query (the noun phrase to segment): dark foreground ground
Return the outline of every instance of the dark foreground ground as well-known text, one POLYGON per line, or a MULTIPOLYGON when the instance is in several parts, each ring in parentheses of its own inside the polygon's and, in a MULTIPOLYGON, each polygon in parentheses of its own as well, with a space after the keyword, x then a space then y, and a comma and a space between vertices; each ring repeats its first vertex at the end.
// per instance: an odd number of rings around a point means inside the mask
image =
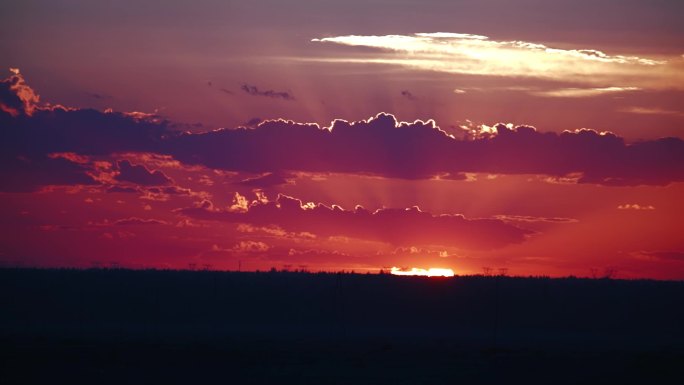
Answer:
POLYGON ((169 271, 0 269, 0 383, 83 384, 481 384, 541 383, 548 384, 684 384, 684 282, 488 277, 427 278, 341 274, 187 272, 169 271))

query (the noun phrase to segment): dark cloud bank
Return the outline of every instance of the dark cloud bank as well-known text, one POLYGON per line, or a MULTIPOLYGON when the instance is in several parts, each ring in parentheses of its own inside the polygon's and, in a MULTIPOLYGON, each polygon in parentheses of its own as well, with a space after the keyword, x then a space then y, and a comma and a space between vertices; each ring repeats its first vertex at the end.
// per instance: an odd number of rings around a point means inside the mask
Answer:
POLYGON ((380 114, 371 119, 354 123, 338 120, 329 128, 322 128, 314 124, 302 124, 281 120, 264 122, 255 129, 225 129, 199 134, 185 134, 168 139, 168 151, 184 162, 201 164, 215 168, 256 172, 267 172, 291 170, 325 172, 365 173, 397 178, 420 179, 446 174, 457 179, 463 172, 476 172, 506 174, 541 174, 555 176, 580 175, 579 182, 612 185, 661 185, 684 180, 684 143, 681 139, 669 138, 626 144, 623 139, 610 133, 600 134, 591 130, 558 133, 541 133, 530 127, 522 126, 510 129, 503 125, 497 125, 498 134, 487 138, 464 140, 452 138, 429 122, 398 123, 392 115, 380 114))
MULTIPOLYGON (((678 138, 665 138, 628 144, 622 138, 610 133, 601 134, 591 130, 557 133, 541 133, 530 127, 520 126, 512 129, 502 125, 497 126, 498 134, 476 139, 459 139, 448 136, 431 122, 398 123, 390 114, 380 114, 366 121, 352 122, 337 120, 329 127, 280 120, 266 121, 253 128, 222 129, 201 133, 183 133, 175 131, 169 123, 156 116, 134 113, 119 113, 41 105, 38 96, 26 85, 22 76, 17 72, 0 84, 0 138, 2 150, 0 170, 3 191, 24 191, 42 184, 87 184, 93 182, 82 165, 72 164, 66 159, 52 159, 46 155, 58 152, 70 152, 87 155, 104 155, 123 152, 151 152, 171 155, 187 164, 200 164, 211 168, 278 175, 294 171, 359 173, 406 179, 420 179, 438 176, 460 180, 465 172, 508 174, 540 174, 552 176, 578 175, 578 183, 610 185, 663 185, 684 180, 684 141, 678 138)), ((128 163, 120 178, 137 169, 138 175, 128 179, 154 178, 153 184, 165 184, 164 176, 146 170, 148 175, 128 163)))

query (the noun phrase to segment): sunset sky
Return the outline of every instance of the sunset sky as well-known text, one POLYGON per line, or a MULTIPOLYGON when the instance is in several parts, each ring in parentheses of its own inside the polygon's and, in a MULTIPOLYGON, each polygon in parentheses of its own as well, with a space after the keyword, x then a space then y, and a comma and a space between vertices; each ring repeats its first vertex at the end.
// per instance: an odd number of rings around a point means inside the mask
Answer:
POLYGON ((168 1, 12 0, 0 3, 0 215, 0 265, 83 267, 117 265, 133 268, 184 268, 208 265, 221 270, 282 269, 377 271, 390 268, 452 268, 456 274, 480 274, 485 266, 514 275, 599 276, 612 269, 621 278, 684 279, 684 2, 657 0, 471 0, 168 1))

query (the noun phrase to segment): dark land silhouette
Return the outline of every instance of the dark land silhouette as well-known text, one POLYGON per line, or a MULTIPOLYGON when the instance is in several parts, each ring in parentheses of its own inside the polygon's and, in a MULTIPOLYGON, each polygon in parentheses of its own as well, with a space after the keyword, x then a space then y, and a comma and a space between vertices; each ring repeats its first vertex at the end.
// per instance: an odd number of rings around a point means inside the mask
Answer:
POLYGON ((65 270, 0 268, 0 383, 120 384, 124 383, 349 384, 540 383, 555 384, 603 383, 684 383, 684 282, 669 281, 487 276, 436 278, 331 273, 179 271, 108 269, 65 270))

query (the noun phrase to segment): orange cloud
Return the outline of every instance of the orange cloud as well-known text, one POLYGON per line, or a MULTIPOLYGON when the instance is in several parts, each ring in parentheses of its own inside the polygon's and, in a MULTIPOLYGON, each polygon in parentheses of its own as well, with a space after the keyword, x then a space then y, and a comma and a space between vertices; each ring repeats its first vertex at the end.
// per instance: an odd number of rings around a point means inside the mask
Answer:
POLYGON ((618 210, 655 210, 655 207, 651 205, 628 204, 623 204, 618 206, 617 207, 618 210))

